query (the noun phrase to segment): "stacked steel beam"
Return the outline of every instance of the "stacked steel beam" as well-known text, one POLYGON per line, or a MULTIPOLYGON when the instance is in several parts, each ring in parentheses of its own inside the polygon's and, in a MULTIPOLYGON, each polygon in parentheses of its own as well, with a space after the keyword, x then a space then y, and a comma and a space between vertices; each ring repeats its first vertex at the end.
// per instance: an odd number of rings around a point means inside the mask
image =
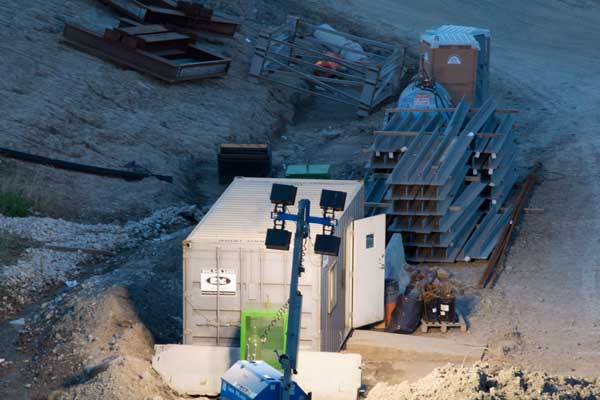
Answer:
POLYGON ((412 132, 429 132, 442 129, 444 121, 441 113, 409 113, 405 115, 398 113, 392 115, 390 119, 385 123, 384 130, 377 132, 370 150, 371 156, 369 161, 368 168, 375 173, 366 182, 366 197, 367 215, 372 215, 385 206, 385 195, 387 191, 386 179, 392 171, 400 158, 406 151, 413 138, 412 132))
POLYGON ((369 166, 372 170, 385 173, 391 173, 400 158, 407 149, 410 143, 414 137, 410 133, 415 132, 430 132, 441 129, 443 121, 441 113, 408 113, 403 119, 400 113, 394 115, 386 125, 383 131, 378 132, 370 149, 371 155, 369 166), (395 132, 410 132, 405 136, 399 135, 395 132))
POLYGON ((388 230, 402 233, 407 260, 415 262, 452 262, 460 259, 487 258, 494 246, 502 226, 508 223, 508 213, 503 206, 517 177, 511 165, 514 152, 514 139, 511 132, 514 120, 510 114, 497 116, 495 103, 491 98, 469 118, 470 106, 463 100, 454 111, 449 122, 445 124, 439 113, 406 114, 400 118, 392 118, 381 135, 376 137, 372 150, 371 167, 380 172, 391 171, 386 181, 387 191, 385 201, 389 204, 386 213, 394 218, 388 230), (390 136, 385 136, 386 131, 390 132, 390 136))

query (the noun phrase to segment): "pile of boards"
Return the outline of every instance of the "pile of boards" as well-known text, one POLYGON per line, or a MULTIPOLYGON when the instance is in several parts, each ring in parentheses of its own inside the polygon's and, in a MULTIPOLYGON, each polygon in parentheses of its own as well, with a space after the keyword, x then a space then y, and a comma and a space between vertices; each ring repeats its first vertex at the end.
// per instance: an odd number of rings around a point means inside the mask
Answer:
POLYGON ((158 24, 177 27, 181 29, 210 32, 222 35, 232 36, 239 29, 239 22, 233 17, 217 13, 210 9, 199 4, 188 1, 176 0, 99 0, 103 3, 128 18, 144 24, 158 24))
POLYGON ((371 149, 370 167, 380 175, 370 183, 371 192, 380 193, 379 207, 384 206, 392 221, 387 230, 402 234, 407 261, 415 262, 453 262, 457 260, 487 259, 498 241, 503 227, 510 222, 510 208, 505 205, 518 176, 512 165, 515 147, 513 128, 514 120, 512 113, 497 109, 494 100, 490 98, 478 109, 472 109, 463 99, 455 109, 397 113, 386 123, 383 131, 378 131, 371 149))
POLYGON ((170 83, 224 76, 228 73, 231 60, 212 51, 200 47, 195 43, 198 37, 196 29, 219 31, 231 36, 237 29, 237 23, 215 19, 213 11, 198 4, 185 1, 159 0, 145 1, 151 5, 132 0, 101 0, 127 17, 120 19, 118 26, 106 28, 102 33, 75 23, 66 23, 63 35, 65 42, 88 53, 153 76, 170 83), (157 4, 165 6, 160 8, 157 4))
POLYGON ((234 178, 238 176, 253 177, 266 177, 271 175, 272 157, 270 146, 267 144, 242 144, 227 143, 219 145, 218 162, 219 184, 228 184, 232 182, 234 178))

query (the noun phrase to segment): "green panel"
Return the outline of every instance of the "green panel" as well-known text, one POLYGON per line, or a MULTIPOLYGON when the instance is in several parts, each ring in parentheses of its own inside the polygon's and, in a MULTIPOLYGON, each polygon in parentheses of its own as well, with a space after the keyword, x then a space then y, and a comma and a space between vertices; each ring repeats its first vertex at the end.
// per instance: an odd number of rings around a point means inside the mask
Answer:
POLYGON ((286 178, 314 179, 330 179, 330 165, 326 164, 300 164, 296 165, 289 165, 286 170, 286 178))
POLYGON ((287 320, 288 316, 287 309, 278 314, 278 312, 283 306, 279 304, 268 304, 252 303, 246 305, 242 311, 241 316, 240 349, 240 355, 242 360, 263 360, 275 368, 281 370, 279 362, 275 353, 275 349, 282 355, 285 351, 287 320), (272 323, 272 328, 268 328, 272 323))

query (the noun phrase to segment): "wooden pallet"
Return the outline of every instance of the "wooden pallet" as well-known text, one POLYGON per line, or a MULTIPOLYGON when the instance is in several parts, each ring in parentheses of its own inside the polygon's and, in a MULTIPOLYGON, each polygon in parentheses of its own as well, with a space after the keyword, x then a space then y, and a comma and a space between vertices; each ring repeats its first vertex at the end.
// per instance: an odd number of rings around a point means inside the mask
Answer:
POLYGON ((439 328, 442 333, 446 333, 449 328, 460 328, 460 332, 467 332, 467 325, 462 315, 458 313, 458 321, 453 323, 447 322, 428 322, 421 318, 421 323, 420 328, 422 333, 427 333, 430 328, 439 328))

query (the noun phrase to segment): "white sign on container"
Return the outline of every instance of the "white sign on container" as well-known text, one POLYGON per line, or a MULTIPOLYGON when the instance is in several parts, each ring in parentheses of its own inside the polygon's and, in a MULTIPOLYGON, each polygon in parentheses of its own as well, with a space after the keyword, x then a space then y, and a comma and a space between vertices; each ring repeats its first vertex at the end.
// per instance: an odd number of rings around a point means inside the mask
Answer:
POLYGON ((234 271, 229 269, 218 269, 214 268, 201 271, 201 285, 200 283, 201 294, 206 295, 217 295, 217 293, 221 295, 236 295, 237 292, 236 287, 236 275, 234 271))

